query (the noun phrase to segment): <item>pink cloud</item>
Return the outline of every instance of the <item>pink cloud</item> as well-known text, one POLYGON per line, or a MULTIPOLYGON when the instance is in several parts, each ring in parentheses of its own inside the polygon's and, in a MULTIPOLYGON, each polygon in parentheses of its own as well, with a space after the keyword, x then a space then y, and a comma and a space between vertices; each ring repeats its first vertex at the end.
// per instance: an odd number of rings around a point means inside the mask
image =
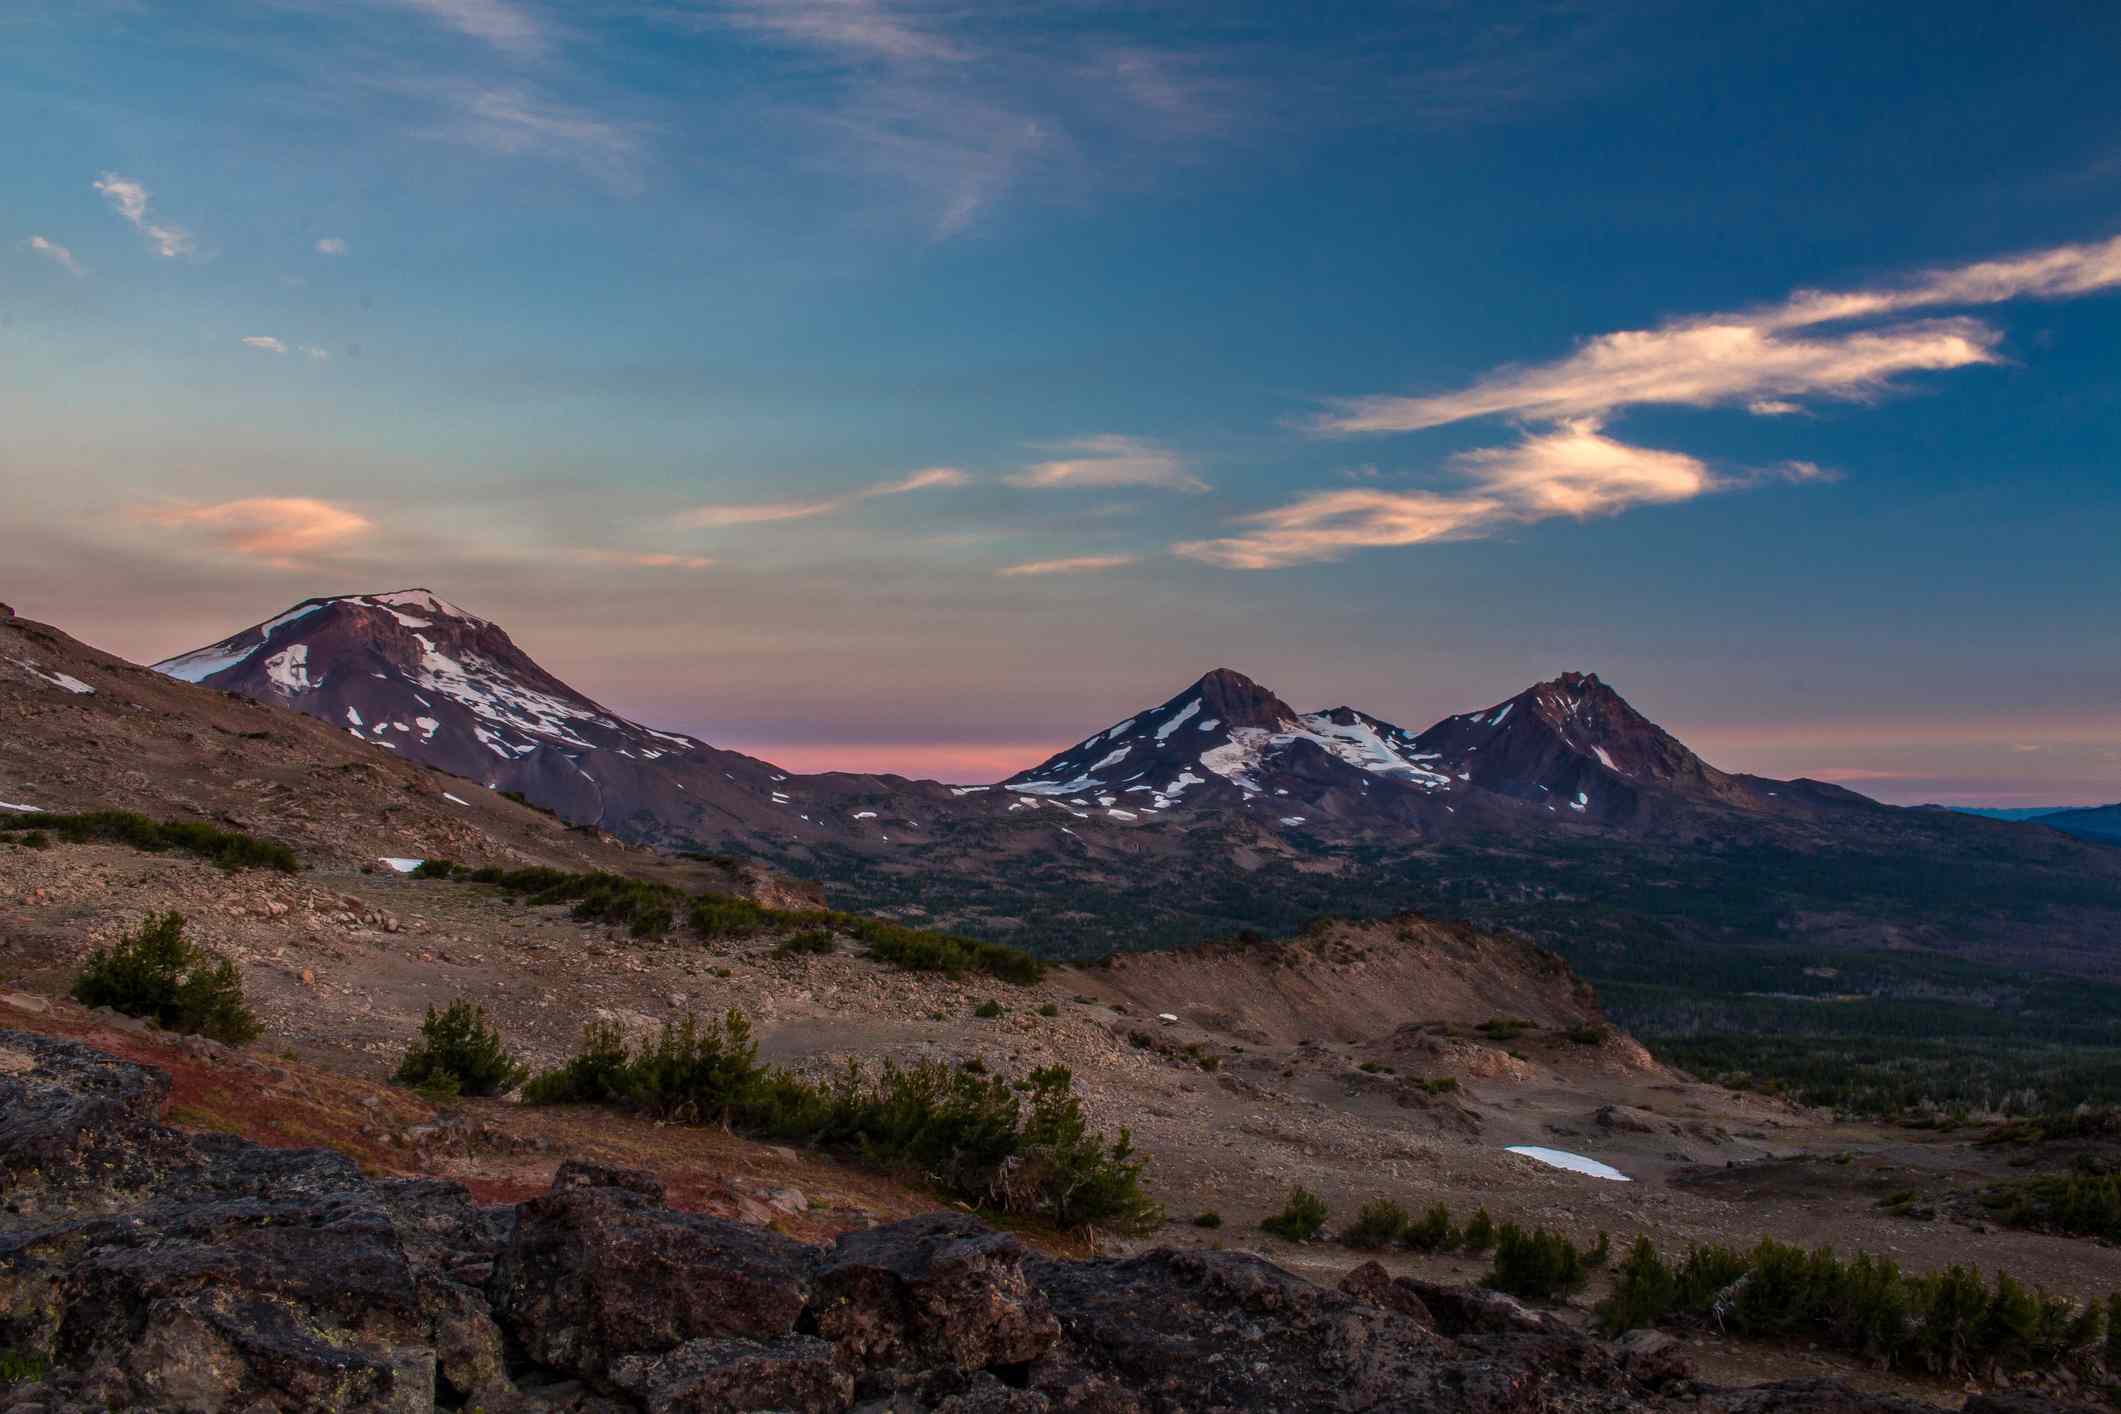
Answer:
POLYGON ((203 506, 172 506, 145 508, 137 513, 153 523, 175 528, 197 528, 226 550, 283 568, 297 568, 299 557, 327 552, 374 529, 374 522, 345 507, 318 499, 261 497, 240 499, 203 506))

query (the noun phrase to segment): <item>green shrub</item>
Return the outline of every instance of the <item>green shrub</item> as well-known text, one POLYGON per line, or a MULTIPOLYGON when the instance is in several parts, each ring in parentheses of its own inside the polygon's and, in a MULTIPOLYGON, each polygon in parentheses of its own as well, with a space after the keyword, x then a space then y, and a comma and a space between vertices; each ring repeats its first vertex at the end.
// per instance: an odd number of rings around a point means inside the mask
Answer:
POLYGON ((1193 1221, 1194 1226, 1205 1229, 1219 1229, 1223 1224, 1223 1220, 1219 1213, 1213 1210, 1207 1210, 1198 1215, 1193 1221))
POLYGON ((973 1014, 976 1018, 985 1019, 994 1019, 1005 1015, 1005 1010, 999 1002, 993 999, 987 999, 978 1004, 973 1010, 973 1014))
POLYGON ((817 928, 803 930, 790 936, 779 945, 776 951, 784 955, 830 955, 836 951, 834 936, 828 929, 817 928))
POLYGON ((448 879, 457 875, 462 868, 456 861, 440 858, 430 858, 423 861, 412 870, 410 876, 415 879, 448 879))
POLYGON ((1263 1230, 1292 1242, 1302 1242, 1314 1239, 1325 1228, 1330 1210, 1321 1198, 1300 1186, 1291 1189, 1283 1210, 1260 1223, 1263 1230))
POLYGON ((1459 1244, 1460 1236, 1452 1224, 1448 1205, 1438 1202, 1425 1211, 1421 1219, 1409 1224, 1404 1237, 1406 1245, 1413 1250, 1428 1253, 1437 1253, 1451 1250, 1459 1244))
POLYGON ((1363 1205, 1356 1220, 1342 1235, 1343 1244, 1361 1250, 1372 1250, 1395 1245, 1405 1236, 1410 1223, 1409 1215, 1403 1207, 1389 1200, 1379 1199, 1363 1205))
POLYGON ((522 1082, 527 1072, 508 1052, 498 1029, 488 1024, 483 1007, 461 999, 441 1011, 429 1006, 418 1037, 411 1045, 393 1078, 398 1083, 441 1098, 454 1095, 487 1096, 503 1093, 522 1082))
POLYGON ((2051 1367, 2091 1348, 2110 1324, 2096 1302, 2080 1309, 1998 1273, 1992 1288, 1977 1271, 1959 1266, 1924 1276, 1904 1276, 1895 1262, 1865 1253, 1847 1260, 1824 1248, 1810 1251, 1766 1239, 1744 1255, 1724 1247, 1694 1247, 1676 1270, 1668 1268, 1645 1237, 1616 1269, 1613 1293, 1598 1308, 1599 1324, 1609 1333, 1672 1318, 1709 1319, 1738 1336, 1812 1340, 1882 1365, 1952 1375, 1993 1366, 2007 1370, 2051 1367))
POLYGON ((1578 1249, 1568 1239, 1544 1229, 1524 1230, 1508 1222, 1496 1231, 1493 1264, 1484 1284, 1525 1301, 1552 1302, 1582 1289, 1589 1279, 1578 1249))
POLYGON ((1571 1043, 1583 1046, 1600 1046, 1610 1038, 1610 1028, 1603 1025, 1591 1024, 1580 1024, 1568 1028, 1564 1033, 1565 1039, 1571 1043))
POLYGON ((1597 1310, 1598 1323, 1610 1335, 1631 1329, 1653 1327, 1673 1311, 1678 1297, 1678 1279, 1657 1252, 1651 1240, 1646 1236, 1638 1238, 1626 1257, 1615 1270, 1613 1290, 1597 1310))
POLYGON ((1483 1204, 1464 1227, 1461 1238, 1463 1247, 1469 1252, 1480 1253, 1488 1251, 1495 1243, 1495 1227, 1487 1210, 1483 1204))
POLYGON ((124 811, 99 811, 68 815, 0 816, 0 834, 46 830, 68 843, 115 843, 148 852, 180 851, 193 854, 226 869, 267 868, 288 873, 299 872, 300 864, 293 851, 283 844, 198 821, 155 821, 143 815, 124 811))
POLYGON ((183 936, 184 917, 173 911, 147 917, 140 927, 109 948, 94 949, 70 991, 73 999, 88 1007, 107 1006, 126 1015, 148 1018, 166 1030, 199 1034, 224 1043, 239 1044, 255 1039, 262 1029, 244 999, 240 975, 233 962, 194 945, 183 936))
POLYGON ((1530 1021, 1498 1017, 1489 1019, 1479 1024, 1475 1030, 1492 1041, 1502 1042, 1514 1040, 1528 1030, 1536 1029, 1530 1021))
POLYGON ((1609 1235, 1605 1230, 1599 1230, 1597 1237, 1597 1243, 1583 1256, 1584 1266, 1595 1269, 1605 1267, 1611 1259, 1611 1249, 1609 1235))
POLYGON ((1058 1017, 1060 1013, 1058 1005, 1050 1001, 1043 1004, 1037 1009, 1037 1013, 1040 1017, 1049 1019, 1058 1017))
POLYGON ((32 829, 20 835, 17 841, 23 847, 40 850, 49 848, 51 843, 50 837, 42 830, 32 829))
POLYGON ((631 1079, 628 1052, 622 1029, 616 1022, 591 1021, 584 1026, 580 1048, 561 1068, 538 1075, 525 1084, 523 1096, 526 1103, 617 1103, 629 1100, 631 1079))
POLYGON ((722 1124, 736 1132, 847 1151, 876 1166, 917 1171, 951 1197, 1072 1228, 1147 1229, 1162 1218, 1140 1186, 1146 1166, 1124 1129, 1111 1141, 1090 1131, 1067 1069, 1049 1066, 1013 1083, 973 1063, 954 1068, 928 1060, 904 1068, 887 1063, 873 1076, 852 1063, 828 1082, 817 1082, 759 1063, 749 1020, 733 1009, 719 1020, 702 1024, 694 1015, 665 1026, 656 1040, 630 1053, 615 1025, 587 1026, 580 1051, 564 1066, 530 1081, 523 1095, 531 1103, 594 1102, 643 1111, 673 1121, 722 1124))

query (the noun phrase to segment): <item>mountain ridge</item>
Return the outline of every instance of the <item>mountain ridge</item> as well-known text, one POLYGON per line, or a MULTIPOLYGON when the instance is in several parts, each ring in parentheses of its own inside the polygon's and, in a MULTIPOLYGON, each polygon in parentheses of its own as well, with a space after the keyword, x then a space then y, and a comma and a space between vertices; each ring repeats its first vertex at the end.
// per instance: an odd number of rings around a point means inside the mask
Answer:
POLYGON ((1828 782, 1771 780, 1714 767, 1636 709, 1595 672, 1571 670, 1418 733, 1348 705, 1310 713, 1226 666, 1003 781, 968 785, 855 773, 806 774, 625 719, 536 666, 500 628, 421 589, 314 600, 160 666, 201 683, 296 707, 379 749, 454 771, 640 845, 747 856, 820 884, 848 902, 1068 955, 1198 940, 1247 928, 1289 929, 1320 913, 1420 910, 1513 929, 1564 950, 1722 943, 1943 948, 2056 959, 2063 968, 2121 976, 2121 850, 2048 830, 1884 805, 1828 782))

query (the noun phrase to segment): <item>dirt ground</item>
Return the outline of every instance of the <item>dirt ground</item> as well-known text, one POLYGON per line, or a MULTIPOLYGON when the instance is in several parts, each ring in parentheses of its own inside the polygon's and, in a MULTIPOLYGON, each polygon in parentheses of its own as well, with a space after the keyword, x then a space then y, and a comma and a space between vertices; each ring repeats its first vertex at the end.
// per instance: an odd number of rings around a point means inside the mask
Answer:
MULTIPOLYGON (((593 1152, 669 1170, 695 1204, 804 1232, 933 1206, 919 1191, 813 1157, 712 1133, 488 1102, 449 1124, 386 1081, 429 1006, 475 999, 533 1066, 563 1060, 587 1019, 611 1019, 642 1035, 690 1010, 742 1009, 755 1021, 764 1059, 810 1070, 857 1060, 979 1057, 1004 1073, 1066 1063, 1100 1128, 1128 1128, 1152 1161, 1147 1182, 1172 1219, 1148 1244, 1242 1246, 1325 1282, 1366 1257, 1331 1243, 1290 1245, 1256 1230, 1295 1183, 1321 1194, 1340 1225, 1372 1197, 1551 1227, 1587 1242, 1604 1230, 1617 1249, 1646 1233, 1667 1251, 1699 1240, 1748 1245, 1762 1237, 1887 1254, 1918 1271, 1959 1263, 2004 1270, 2078 1300, 2121 1288, 2121 1254, 2089 1242, 1884 1213, 1878 1198, 1905 1188, 1945 1192, 2010 1174, 2005 1158, 1956 1137, 1844 1123, 1780 1100, 1725 1091, 1664 1070, 1626 1036, 1588 1036, 1596 1002, 1534 954, 1423 925, 1379 925, 1289 947, 1124 960, 1111 967, 1060 968, 1030 987, 885 969, 847 940, 833 956, 781 956, 773 938, 705 945, 688 934, 646 943, 472 886, 354 869, 232 874, 186 859, 97 845, 0 848, 0 987, 35 999, 61 996, 85 954, 158 908, 185 912, 191 937, 236 959, 267 1034, 248 1051, 267 1069, 226 1068, 178 1083, 174 1119, 207 1127, 260 1122, 242 1109, 262 1096, 269 1112, 300 1099, 284 1142, 330 1142, 383 1169, 447 1173, 499 1201, 541 1190, 559 1153, 593 1152), (1521 1143, 1569 1150, 1619 1168, 1631 1182, 1597 1179, 1503 1152, 1521 1143), (1499 1017, 1532 1024, 1513 1035, 1480 1028, 1499 1017), (799 1189, 803 1206, 780 1212, 769 1195, 799 1189), (1212 1208, 1225 1222, 1213 1232, 1190 1222, 1212 1208), (992 1020, 972 1014, 989 999, 1006 1009, 992 1020)), ((1820 1352, 1703 1341, 1704 1373, 1731 1381, 1857 1370, 1820 1352)), ((1484 1260, 1393 1253, 1387 1268, 1473 1282, 1484 1260)), ((84 1016, 113 1046, 164 1052, 158 1040, 84 1016)), ((1888 1384, 1949 1404, 1963 1390, 1888 1384)), ((58 1025, 71 1010, 62 1004, 37 1024, 58 1025)))

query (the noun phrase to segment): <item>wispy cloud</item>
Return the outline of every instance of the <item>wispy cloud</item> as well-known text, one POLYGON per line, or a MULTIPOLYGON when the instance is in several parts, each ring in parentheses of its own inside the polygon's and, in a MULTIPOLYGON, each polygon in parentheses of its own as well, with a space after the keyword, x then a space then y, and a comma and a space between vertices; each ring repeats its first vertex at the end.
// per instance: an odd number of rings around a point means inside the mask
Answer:
POLYGON ((279 355, 285 355, 288 351, 287 345, 277 337, 269 336, 245 336, 240 340, 245 346, 279 355))
POLYGON ((371 520, 345 507, 320 499, 263 497, 238 499, 210 505, 144 507, 135 513, 163 527, 202 529, 220 548, 282 568, 297 568, 302 558, 329 551, 373 529, 371 520))
POLYGON ((1098 572, 1137 564, 1138 556, 1122 554, 1074 556, 1021 563, 996 570, 997 575, 1005 577, 1036 576, 1098 572))
POLYGON ((330 256, 342 256, 348 253, 349 247, 346 239, 335 237, 326 237, 316 240, 314 248, 318 254, 330 256))
POLYGON ((2022 297, 2065 298, 2121 287, 2121 236, 2111 240, 1933 271, 1900 285, 1841 292, 1802 291, 1763 309, 1682 319, 1653 329, 1614 332, 1589 339, 1568 357, 1551 363, 1503 368, 1457 392, 1423 396, 1382 395, 1339 400, 1311 425, 1328 436, 1407 432, 1485 416, 1512 416, 1544 420, 1603 415, 1625 407, 1656 404, 1701 407, 1741 405, 1762 416, 1800 412, 1804 396, 1859 401, 1885 392, 1900 376, 2000 362, 2000 332, 1970 317, 1956 316, 1853 329, 1825 327, 1930 309, 1991 304, 2022 297))
POLYGON ((763 503, 723 503, 698 506, 677 516, 674 523, 683 528, 712 529, 804 519, 835 513, 867 500, 927 490, 959 487, 969 483, 970 478, 957 468, 935 467, 920 470, 895 480, 877 483, 839 496, 763 503))
POLYGON ((1702 461, 1682 453, 1631 446, 1604 435, 1595 420, 1570 422, 1551 432, 1528 434, 1512 446, 1462 453, 1450 463, 1465 485, 1453 491, 1391 490, 1372 486, 1348 487, 1309 494, 1285 506, 1240 518, 1246 529, 1232 537, 1182 542, 1171 547, 1181 556, 1228 568, 1258 570, 1338 559, 1357 548, 1402 546, 1485 536, 1505 527, 1559 517, 1587 518, 1615 514, 1636 506, 1683 501, 1743 483, 1718 479, 1702 461))
POLYGON ((1052 449, 1069 455, 1035 464, 1004 479, 1012 486, 1032 489, 1147 487, 1187 492, 1204 492, 1210 489, 1181 456, 1145 439, 1113 434, 1103 434, 1056 445, 1052 449))
POLYGON ((27 248, 42 255, 74 276, 84 275, 85 271, 68 248, 52 241, 41 235, 31 235, 25 243, 27 248))
POLYGON ((174 258, 192 253, 195 244, 190 233, 182 228, 157 222, 151 218, 149 191, 142 183, 107 171, 93 183, 94 189, 103 194, 117 213, 145 236, 160 256, 174 258))
POLYGON ((327 349, 313 345, 302 345, 300 351, 314 361, 327 361, 331 356, 327 349))
POLYGON ((960 62, 972 57, 971 50, 877 0, 735 0, 722 11, 728 24, 780 40, 853 56, 902 61, 960 62))
POLYGON ((628 194, 643 189, 641 134, 639 127, 545 100, 522 86, 471 86, 428 89, 451 110, 447 120, 420 130, 420 135, 501 155, 541 157, 568 162, 628 194))
POLYGON ((426 14, 446 27, 518 58, 536 57, 547 45, 545 26, 529 10, 503 0, 389 0, 396 5, 426 14))
POLYGON ((582 548, 572 551, 572 557, 585 563, 600 564, 631 568, 654 569, 702 570, 712 566, 715 562, 708 557, 652 552, 630 552, 604 549, 582 548))

